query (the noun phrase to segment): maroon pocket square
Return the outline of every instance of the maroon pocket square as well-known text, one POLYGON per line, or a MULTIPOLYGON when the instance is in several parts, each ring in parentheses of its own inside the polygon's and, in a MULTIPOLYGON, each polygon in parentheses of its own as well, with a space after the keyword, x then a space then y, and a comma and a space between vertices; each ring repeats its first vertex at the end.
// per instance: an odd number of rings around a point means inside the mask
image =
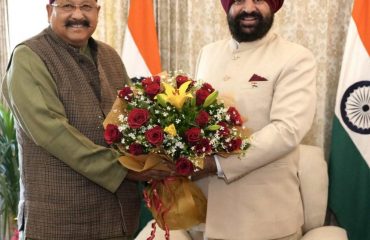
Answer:
POLYGON ((250 79, 249 82, 256 82, 265 81, 269 81, 267 79, 258 75, 254 74, 250 79))

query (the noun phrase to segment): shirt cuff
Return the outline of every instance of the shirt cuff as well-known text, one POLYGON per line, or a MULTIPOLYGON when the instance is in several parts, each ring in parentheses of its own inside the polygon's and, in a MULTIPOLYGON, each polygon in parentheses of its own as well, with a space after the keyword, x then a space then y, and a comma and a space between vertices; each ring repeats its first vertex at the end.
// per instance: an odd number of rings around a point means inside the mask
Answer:
POLYGON ((220 178, 225 178, 225 176, 220 164, 218 157, 219 156, 214 155, 214 159, 216 164, 217 170, 217 176, 220 178))

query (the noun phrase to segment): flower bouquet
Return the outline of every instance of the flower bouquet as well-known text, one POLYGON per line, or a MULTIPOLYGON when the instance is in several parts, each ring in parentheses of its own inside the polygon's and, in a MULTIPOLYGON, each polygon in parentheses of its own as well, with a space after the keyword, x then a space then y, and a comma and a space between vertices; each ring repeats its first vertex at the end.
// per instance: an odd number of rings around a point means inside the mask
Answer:
POLYGON ((123 155, 119 160, 125 167, 135 171, 144 171, 151 168, 169 170, 162 161, 171 161, 175 164, 177 174, 185 177, 171 177, 163 181, 154 181, 145 189, 144 194, 147 204, 159 226, 163 229, 185 229, 205 221, 206 211, 206 200, 200 189, 187 178, 194 172, 203 168, 203 161, 205 156, 213 154, 239 154, 244 152, 249 145, 246 131, 242 127, 243 119, 234 107, 227 107, 218 97, 218 92, 209 84, 196 81, 185 75, 186 74, 164 74, 141 79, 130 86, 124 86, 119 92, 111 111, 104 122, 106 142, 116 147, 123 155))

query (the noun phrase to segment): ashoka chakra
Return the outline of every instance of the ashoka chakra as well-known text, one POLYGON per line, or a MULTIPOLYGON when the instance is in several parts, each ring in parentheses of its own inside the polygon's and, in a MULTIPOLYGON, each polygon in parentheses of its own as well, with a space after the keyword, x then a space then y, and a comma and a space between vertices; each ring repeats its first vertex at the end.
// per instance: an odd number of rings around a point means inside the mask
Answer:
POLYGON ((345 92, 342 99, 340 109, 342 118, 347 127, 353 131, 360 134, 370 134, 370 81, 360 81, 350 86, 345 92))

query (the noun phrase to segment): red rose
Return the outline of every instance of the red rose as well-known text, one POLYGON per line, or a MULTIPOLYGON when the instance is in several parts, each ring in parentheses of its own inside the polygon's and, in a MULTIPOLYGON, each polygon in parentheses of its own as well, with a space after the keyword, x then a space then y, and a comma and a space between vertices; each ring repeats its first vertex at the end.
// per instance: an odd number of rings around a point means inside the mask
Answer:
POLYGON ((131 110, 128 115, 128 125, 132 128, 136 129, 139 128, 145 124, 149 119, 149 111, 145 109, 144 109, 135 108, 131 110))
POLYGON ((207 90, 202 89, 198 89, 196 92, 196 105, 199 106, 203 104, 205 100, 210 94, 207 90))
POLYGON ((125 87, 119 91, 118 96, 123 99, 129 102, 131 101, 133 96, 133 92, 130 87, 127 86, 125 87))
POLYGON ((153 81, 159 84, 160 84, 161 78, 160 76, 153 76, 153 81))
POLYGON ((199 128, 194 127, 189 129, 185 132, 185 137, 187 142, 192 145, 199 141, 201 137, 201 129, 199 128))
POLYGON ((144 88, 148 85, 154 83, 158 84, 158 85, 160 84, 160 80, 161 80, 159 76, 152 76, 154 77, 148 77, 143 79, 141 83, 144 88))
POLYGON ((226 122, 219 122, 218 125, 222 127, 218 130, 219 135, 224 136, 222 137, 227 137, 230 133, 230 131, 226 122))
POLYGON ((244 123, 243 122, 241 118, 241 116, 237 110, 234 107, 230 107, 227 112, 227 113, 230 117, 231 122, 235 125, 240 126, 244 123))
POLYGON ((152 144, 153 145, 157 146, 159 145, 163 142, 164 138, 164 133, 161 127, 159 126, 157 126, 153 128, 148 130, 145 132, 145 136, 148 142, 152 144))
POLYGON ((133 155, 139 155, 144 153, 144 150, 142 145, 137 143, 132 143, 129 147, 129 153, 133 155))
POLYGON ((213 93, 215 91, 213 87, 208 83, 203 83, 202 87, 200 88, 207 91, 210 93, 213 93))
POLYGON ((201 127, 202 127, 206 126, 209 121, 209 117, 210 117, 209 115, 206 111, 202 110, 201 110, 196 117, 195 121, 196 121, 197 124, 201 127))
POLYGON ((176 165, 176 171, 179 175, 188 176, 192 174, 194 170, 194 167, 192 162, 186 158, 185 157, 181 157, 177 160, 176 165))
POLYGON ((235 139, 232 139, 227 145, 227 150, 230 152, 237 151, 235 150, 240 150, 242 142, 243 141, 239 138, 235 139))
POLYGON ((147 96, 152 99, 160 92, 160 84, 158 83, 153 82, 148 84, 144 87, 144 91, 147 96))
POLYGON ((177 87, 178 88, 184 83, 190 80, 189 79, 187 76, 179 75, 176 77, 176 81, 177 87))
POLYGON ((210 143, 209 139, 203 138, 199 141, 198 141, 195 147, 195 149, 198 155, 201 155, 206 153, 210 153, 212 149, 210 143))
POLYGON ((176 78, 176 82, 177 88, 181 88, 179 87, 184 83, 188 81, 192 81, 191 82, 188 87, 189 90, 194 84, 196 82, 190 79, 186 76, 178 75, 176 78))
POLYGON ((120 141, 122 137, 122 133, 119 131, 117 126, 112 124, 108 124, 106 127, 104 134, 104 138, 105 140, 108 144, 112 144, 120 141))

